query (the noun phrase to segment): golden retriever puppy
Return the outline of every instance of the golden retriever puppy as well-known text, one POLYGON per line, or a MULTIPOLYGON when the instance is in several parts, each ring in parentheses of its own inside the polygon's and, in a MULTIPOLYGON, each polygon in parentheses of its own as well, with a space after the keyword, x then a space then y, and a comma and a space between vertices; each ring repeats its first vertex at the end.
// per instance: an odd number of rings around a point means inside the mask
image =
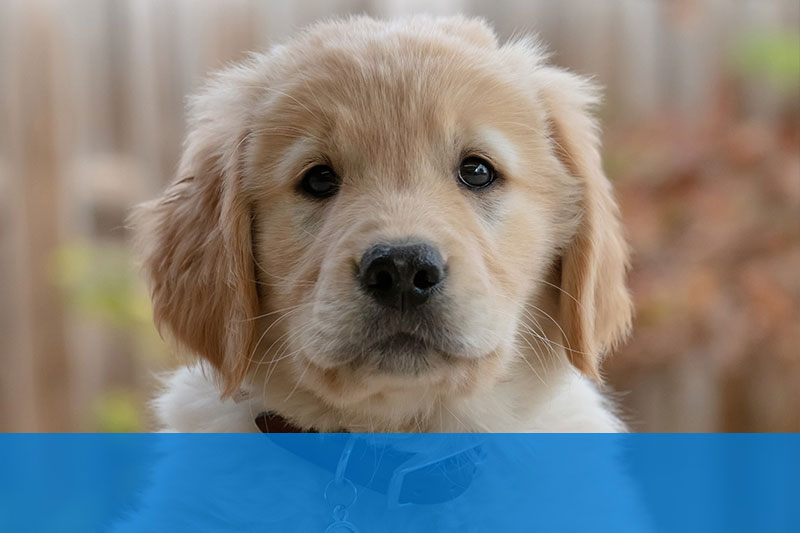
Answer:
POLYGON ((611 187, 601 168, 597 125, 591 114, 598 93, 587 80, 547 64, 542 48, 527 38, 502 44, 480 19, 420 17, 389 22, 363 18, 317 24, 283 45, 216 74, 190 104, 188 135, 177 177, 161 198, 140 207, 135 216, 144 268, 150 284, 156 324, 182 348, 203 362, 173 372, 155 406, 164 429, 179 431, 258 431, 256 416, 266 412, 261 429, 369 432, 459 432, 616 431, 625 429, 601 393, 601 358, 630 330, 631 302, 626 286, 627 252, 611 187))

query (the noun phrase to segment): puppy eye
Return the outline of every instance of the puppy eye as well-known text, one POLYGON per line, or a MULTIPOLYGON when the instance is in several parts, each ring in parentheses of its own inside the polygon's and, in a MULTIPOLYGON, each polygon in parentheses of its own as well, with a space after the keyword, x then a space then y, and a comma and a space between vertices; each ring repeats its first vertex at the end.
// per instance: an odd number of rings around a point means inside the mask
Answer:
POLYGON ((458 175, 461 182, 468 187, 472 189, 478 189, 483 188, 489 185, 495 180, 496 174, 495 170, 489 162, 477 156, 472 156, 464 159, 460 164, 458 171, 458 175))
POLYGON ((308 170, 303 177, 301 184, 301 189, 310 196, 317 198, 326 198, 334 195, 338 191, 339 185, 339 178, 329 166, 323 165, 317 165, 308 170))

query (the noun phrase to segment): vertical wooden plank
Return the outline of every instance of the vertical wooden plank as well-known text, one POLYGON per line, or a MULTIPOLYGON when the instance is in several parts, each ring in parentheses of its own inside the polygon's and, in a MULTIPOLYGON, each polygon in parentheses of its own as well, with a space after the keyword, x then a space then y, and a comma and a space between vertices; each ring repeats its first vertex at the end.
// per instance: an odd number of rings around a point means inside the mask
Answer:
POLYGON ((72 413, 70 407, 70 366, 64 344, 64 322, 58 291, 53 285, 51 275, 51 254, 59 242, 59 162, 60 152, 55 92, 58 86, 52 12, 42 5, 26 4, 14 22, 24 29, 15 38, 16 51, 24 55, 15 61, 16 117, 12 120, 18 141, 18 158, 15 167, 20 207, 19 213, 25 249, 18 250, 23 273, 20 295, 28 303, 20 306, 20 311, 26 314, 22 330, 26 338, 22 351, 11 356, 17 358, 19 374, 15 377, 22 385, 16 387, 11 405, 27 412, 13 422, 15 430, 64 431, 72 428, 72 413))
POLYGON ((662 79, 663 55, 667 46, 663 39, 663 19, 660 15, 660 3, 649 0, 620 0, 618 14, 620 19, 618 47, 616 51, 620 67, 615 74, 620 78, 617 86, 619 90, 617 107, 624 117, 640 117, 658 109, 663 101, 663 93, 669 90, 666 80, 662 79))
POLYGON ((0 78, 0 174, 0 368, 0 431, 33 431, 36 427, 36 419, 32 354, 27 324, 29 317, 27 300, 24 296, 25 268, 23 261, 26 248, 22 212, 22 180, 18 165, 21 142, 17 134, 18 126, 22 119, 19 97, 20 72, 25 59, 21 52, 20 41, 25 30, 21 23, 22 4, 19 0, 0 3, 0 69, 3 74, 0 78))
POLYGON ((6 193, 2 207, 9 223, 4 229, 4 246, 8 249, 2 261, 3 267, 7 274, 0 279, 0 332, 2 339, 0 358, 3 370, 0 374, 0 413, 3 431, 36 431, 40 426, 37 422, 38 411, 34 365, 34 348, 32 344, 30 300, 26 297, 29 278, 27 267, 27 254, 28 246, 24 216, 24 179, 21 160, 25 141, 19 135, 21 125, 27 118, 24 113, 22 97, 22 77, 27 58, 22 45, 29 23, 27 10, 21 1, 13 1, 5 5, 1 38, 4 44, 2 61, 4 76, 0 77, 0 84, 4 96, 0 101, 3 111, 2 136, 0 140, 7 168, 6 193))
POLYGON ((288 37, 294 29, 294 25, 296 21, 294 14, 295 6, 288 2, 256 2, 254 6, 253 18, 255 25, 255 30, 257 38, 257 50, 264 51, 270 46, 288 37))
POLYGON ((127 62, 128 68, 124 73, 126 114, 131 119, 128 128, 130 139, 127 148, 143 169, 148 181, 147 188, 152 191, 158 190, 166 180, 161 163, 160 133, 164 124, 164 117, 160 117, 157 103, 159 82, 157 78, 159 74, 157 57, 161 52, 154 19, 158 16, 157 7, 152 0, 142 0, 124 3, 128 15, 122 18, 128 21, 128 30, 130 35, 128 53, 120 59, 127 62))

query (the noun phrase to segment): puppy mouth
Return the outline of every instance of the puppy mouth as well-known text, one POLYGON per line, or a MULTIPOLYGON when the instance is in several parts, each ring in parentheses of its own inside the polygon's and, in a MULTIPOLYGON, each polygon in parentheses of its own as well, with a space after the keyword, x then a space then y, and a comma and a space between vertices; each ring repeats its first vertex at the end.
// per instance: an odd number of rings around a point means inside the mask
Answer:
POLYGON ((409 333, 402 332, 390 335, 376 342, 372 347, 375 351, 391 353, 419 353, 430 349, 429 344, 421 338, 409 333))
POLYGON ((440 351, 428 341, 414 334, 403 332, 388 335, 365 347, 363 356, 352 362, 356 365, 361 365, 365 363, 371 363, 377 371, 385 373, 402 374, 418 374, 429 368, 438 360, 448 358, 446 354, 440 351))
POLYGON ((315 315, 312 320, 320 334, 314 336, 313 345, 303 347, 300 351, 306 359, 311 359, 319 368, 348 370, 359 375, 380 374, 390 374, 406 377, 420 376, 431 372, 437 375, 465 361, 479 359, 493 351, 493 346, 475 345, 470 336, 470 332, 448 321, 447 310, 440 305, 417 310, 413 313, 399 313, 378 308, 353 309, 352 314, 347 313, 315 315))

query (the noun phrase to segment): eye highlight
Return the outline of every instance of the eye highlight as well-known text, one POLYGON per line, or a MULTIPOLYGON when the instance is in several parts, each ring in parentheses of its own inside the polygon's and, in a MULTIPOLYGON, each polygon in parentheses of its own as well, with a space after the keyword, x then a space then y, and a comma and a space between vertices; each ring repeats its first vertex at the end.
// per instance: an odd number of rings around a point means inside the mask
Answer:
POLYGON ((339 178, 330 166, 324 165, 317 165, 306 171, 300 184, 300 189, 309 196, 316 198, 327 198, 335 195, 339 188, 340 182, 339 178))
POLYGON ((496 171, 490 163, 481 157, 475 156, 471 156, 462 160, 458 169, 458 177, 462 184, 471 189, 481 189, 490 185, 496 178, 496 171))

